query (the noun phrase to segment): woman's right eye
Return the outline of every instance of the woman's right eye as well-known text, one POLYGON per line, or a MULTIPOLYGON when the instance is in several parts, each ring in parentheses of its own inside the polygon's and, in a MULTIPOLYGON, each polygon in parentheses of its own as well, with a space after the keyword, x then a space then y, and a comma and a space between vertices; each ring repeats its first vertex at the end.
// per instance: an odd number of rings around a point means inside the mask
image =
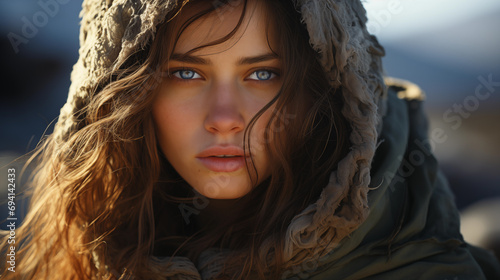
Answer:
POLYGON ((177 78, 185 80, 190 80, 202 78, 198 73, 192 70, 179 70, 172 72, 173 73, 171 74, 177 78))

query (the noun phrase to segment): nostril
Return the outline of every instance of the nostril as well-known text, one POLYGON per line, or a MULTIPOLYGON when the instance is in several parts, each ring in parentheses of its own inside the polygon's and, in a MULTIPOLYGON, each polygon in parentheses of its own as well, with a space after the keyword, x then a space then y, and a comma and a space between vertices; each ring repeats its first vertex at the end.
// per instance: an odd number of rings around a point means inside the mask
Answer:
POLYGON ((244 126, 244 122, 243 118, 239 113, 232 111, 217 111, 209 113, 205 121, 205 126, 206 130, 215 133, 235 133, 243 130, 244 126))

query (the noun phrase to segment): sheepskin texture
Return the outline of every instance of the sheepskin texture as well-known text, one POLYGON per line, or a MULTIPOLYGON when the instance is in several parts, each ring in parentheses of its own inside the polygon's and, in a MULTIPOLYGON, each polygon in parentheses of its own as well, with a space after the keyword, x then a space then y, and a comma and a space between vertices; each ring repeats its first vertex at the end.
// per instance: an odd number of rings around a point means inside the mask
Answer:
MULTIPOLYGON (((355 230, 368 217, 369 209, 367 197, 370 180, 370 167, 377 145, 377 138, 385 108, 385 98, 386 90, 382 75, 381 58, 385 52, 375 38, 367 32, 365 10, 359 0, 292 0, 300 13, 309 33, 311 46, 320 54, 321 62, 332 86, 341 88, 345 104, 342 112, 352 128, 350 139, 352 144, 350 152, 340 162, 337 170, 332 172, 329 181, 317 201, 294 218, 289 226, 285 238, 285 252, 287 266, 292 267, 308 261, 320 258, 336 247, 339 242, 355 230)), ((71 77, 72 81, 67 102, 62 109, 54 132, 60 141, 65 141, 78 127, 79 118, 78 113, 89 101, 93 90, 107 78, 126 58, 137 50, 145 47, 146 43, 153 39, 157 27, 175 6, 184 4, 179 0, 84 0, 83 5, 81 26, 79 59, 74 67, 71 77)), ((197 269, 188 259, 180 257, 168 258, 171 263, 167 266, 161 259, 151 258, 152 270, 172 279, 207 279, 216 274, 224 259, 224 253, 207 252, 201 256, 197 269)), ((260 251, 265 255, 270 251, 264 243, 260 251)))

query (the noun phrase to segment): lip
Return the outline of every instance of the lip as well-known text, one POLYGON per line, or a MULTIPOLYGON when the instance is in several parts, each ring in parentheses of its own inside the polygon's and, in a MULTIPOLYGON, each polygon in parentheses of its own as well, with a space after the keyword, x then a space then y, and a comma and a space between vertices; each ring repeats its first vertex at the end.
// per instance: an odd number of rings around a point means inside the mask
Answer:
POLYGON ((205 167, 214 172, 232 172, 236 171, 245 167, 245 163, 248 156, 245 156, 243 149, 236 146, 213 146, 203 151, 195 157, 205 166, 205 167), (234 157, 223 158, 217 157, 221 155, 229 155, 234 157))

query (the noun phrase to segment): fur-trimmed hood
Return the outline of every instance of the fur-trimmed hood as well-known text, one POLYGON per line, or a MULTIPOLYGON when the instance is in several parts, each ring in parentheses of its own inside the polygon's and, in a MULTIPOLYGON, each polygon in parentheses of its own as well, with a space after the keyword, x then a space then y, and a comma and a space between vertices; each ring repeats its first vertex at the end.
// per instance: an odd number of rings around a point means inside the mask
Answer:
MULTIPOLYGON (((385 53, 375 38, 367 32, 365 10, 359 0, 292 0, 300 13, 309 33, 311 46, 320 54, 321 63, 333 87, 342 86, 342 93, 345 104, 342 112, 352 129, 350 137, 351 149, 345 158, 341 160, 336 171, 332 171, 329 183, 325 186, 318 200, 293 219, 285 236, 285 254, 292 278, 297 267, 300 272, 306 271, 303 264, 310 264, 317 270, 331 259, 344 261, 335 253, 341 251, 343 256, 355 251, 370 231, 355 231, 362 225, 371 226, 380 220, 381 211, 387 211, 389 186, 394 177, 403 156, 408 138, 388 135, 384 140, 379 137, 384 129, 394 129, 394 125, 382 127, 382 119, 386 113, 387 91, 382 75, 381 58, 385 53), (392 162, 382 161, 389 173, 378 170, 379 175, 375 176, 372 164, 380 139, 395 146, 386 148, 392 162), (377 210, 377 217, 364 224, 372 208, 377 210), (375 198, 369 198, 368 192, 377 187, 375 198), (392 142, 396 138, 405 143, 392 142), (338 246, 347 242, 351 245, 338 246), (355 232, 365 232, 361 236, 355 232), (392 155, 388 151, 396 151, 392 155)), ((67 102, 62 109, 54 132, 58 141, 65 141, 79 126, 78 112, 89 103, 91 92, 111 75, 131 54, 142 48, 154 38, 157 26, 165 20, 168 13, 175 7, 184 3, 180 0, 84 0, 82 14, 79 59, 74 68, 71 76, 72 82, 67 102)), ((151 261, 154 268, 170 279, 207 279, 217 272, 222 262, 223 254, 208 251, 200 257, 200 261, 196 266, 186 258, 174 257, 170 266, 162 265, 165 261, 154 257, 151 261)), ((408 112, 392 111, 391 122, 408 112)), ((404 102, 396 99, 392 103, 405 107, 404 102)), ((404 91, 404 87, 394 87, 393 91, 404 91)), ((451 220, 455 221, 457 217, 453 216, 451 220)), ((399 133, 393 130, 389 133, 399 133)))

